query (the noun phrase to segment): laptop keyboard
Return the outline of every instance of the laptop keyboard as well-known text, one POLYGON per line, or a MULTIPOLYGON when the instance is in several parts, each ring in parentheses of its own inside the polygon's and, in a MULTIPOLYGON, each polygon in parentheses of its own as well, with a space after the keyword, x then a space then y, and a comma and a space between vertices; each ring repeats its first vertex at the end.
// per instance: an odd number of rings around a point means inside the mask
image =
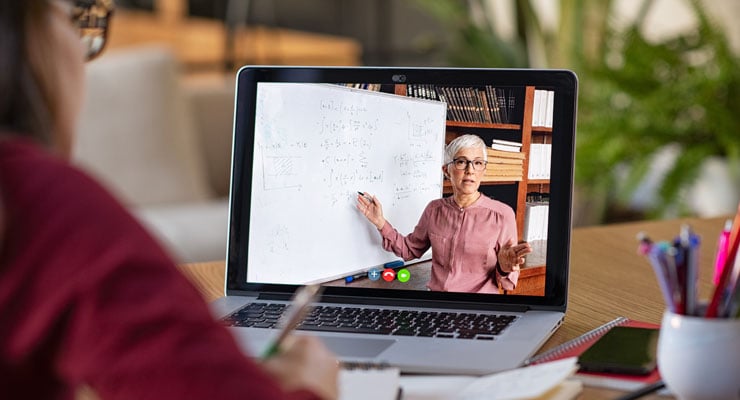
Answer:
MULTIPOLYGON (((355 307, 315 306, 297 329, 307 331, 346 332, 385 335, 414 336, 428 337, 485 340, 492 340, 516 319, 516 316, 468 313, 425 311, 385 309, 378 309, 355 307)), ((282 303, 250 303, 222 320, 225 325, 238 327, 275 328, 283 313, 289 306, 282 303)))

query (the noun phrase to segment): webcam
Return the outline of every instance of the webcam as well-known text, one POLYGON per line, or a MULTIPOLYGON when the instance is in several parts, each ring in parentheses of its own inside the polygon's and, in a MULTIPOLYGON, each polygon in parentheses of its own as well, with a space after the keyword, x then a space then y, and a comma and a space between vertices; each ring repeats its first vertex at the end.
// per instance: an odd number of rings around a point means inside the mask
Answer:
POLYGON ((396 74, 392 76, 392 78, 393 82, 400 83, 402 83, 406 81, 406 75, 400 74, 396 74))

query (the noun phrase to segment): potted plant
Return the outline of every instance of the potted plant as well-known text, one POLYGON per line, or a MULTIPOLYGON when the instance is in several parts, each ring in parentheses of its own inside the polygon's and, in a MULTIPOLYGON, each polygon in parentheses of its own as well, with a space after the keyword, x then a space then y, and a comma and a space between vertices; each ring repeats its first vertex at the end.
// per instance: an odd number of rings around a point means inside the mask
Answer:
POLYGON ((636 18, 625 27, 617 29, 610 24, 611 1, 591 2, 564 0, 559 2, 559 28, 553 31, 544 30, 531 3, 525 0, 514 2, 517 28, 515 37, 505 41, 496 34, 494 21, 481 12, 487 4, 482 0, 460 1, 420 0, 420 4, 443 20, 453 31, 452 63, 462 66, 516 67, 522 66, 568 68, 576 71, 580 80, 578 128, 575 175, 578 195, 583 200, 605 199, 606 204, 596 208, 596 215, 608 208, 628 207, 637 189, 653 185, 654 201, 643 204, 645 215, 655 217, 697 213, 697 185, 725 190, 721 196, 736 196, 724 202, 736 205, 740 191, 740 86, 740 60, 730 49, 724 32, 714 25, 697 0, 689 2, 697 22, 696 29, 659 42, 650 42, 643 33, 643 26, 653 1, 644 1, 636 18), (728 182, 707 185, 707 170, 717 169, 717 164, 728 182), (656 168, 656 155, 662 155, 664 175, 645 181, 656 168))

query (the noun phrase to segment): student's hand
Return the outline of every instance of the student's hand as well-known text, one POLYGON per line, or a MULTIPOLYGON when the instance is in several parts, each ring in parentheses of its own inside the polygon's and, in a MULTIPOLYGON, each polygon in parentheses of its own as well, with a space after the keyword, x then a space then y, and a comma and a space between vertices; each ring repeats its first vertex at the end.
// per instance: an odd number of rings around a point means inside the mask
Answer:
POLYGON ((380 231, 385 225, 385 219, 382 210, 382 206, 377 198, 366 193, 365 195, 358 194, 357 199, 357 209, 380 231))
POLYGON ((279 353, 263 362, 263 366, 281 385, 284 389, 289 390, 307 389, 326 400, 336 400, 338 396, 338 380, 339 364, 334 356, 323 344, 319 339, 311 336, 296 335, 287 340, 279 353))
POLYGON ((517 244, 510 242, 500 248, 498 255, 498 259, 500 267, 506 273, 520 270, 520 265, 525 263, 525 256, 533 251, 528 242, 524 242, 517 244))

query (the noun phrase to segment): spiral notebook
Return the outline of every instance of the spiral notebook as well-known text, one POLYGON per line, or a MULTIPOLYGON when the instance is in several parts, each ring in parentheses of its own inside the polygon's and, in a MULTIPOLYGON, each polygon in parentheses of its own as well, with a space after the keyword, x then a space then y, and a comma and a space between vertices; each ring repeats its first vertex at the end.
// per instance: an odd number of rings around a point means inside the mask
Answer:
MULTIPOLYGON (((533 357, 524 362, 526 366, 580 355, 613 327, 622 326, 659 329, 660 325, 646 322, 632 320, 624 317, 619 317, 560 345, 533 357)), ((577 372, 574 377, 579 380, 585 385, 627 391, 635 390, 645 385, 656 382, 661 379, 657 368, 650 374, 642 376, 607 373, 577 372)))
POLYGON ((400 369, 383 364, 356 362, 354 363, 344 363, 340 371, 338 380, 339 392, 339 400, 397 400, 402 398, 402 390, 400 384, 400 369))

